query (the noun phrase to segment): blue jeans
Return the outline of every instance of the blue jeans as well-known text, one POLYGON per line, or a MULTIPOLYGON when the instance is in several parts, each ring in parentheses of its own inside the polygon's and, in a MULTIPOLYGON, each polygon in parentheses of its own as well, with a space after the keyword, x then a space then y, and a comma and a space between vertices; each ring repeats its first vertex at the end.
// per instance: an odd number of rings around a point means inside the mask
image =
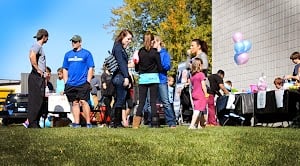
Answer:
POLYGON ((174 112, 171 104, 169 100, 168 93, 168 85, 165 83, 160 83, 159 86, 158 90, 159 92, 159 98, 162 104, 163 104, 165 116, 166 123, 169 127, 174 126, 176 126, 176 121, 174 112))
POLYGON ((152 118, 151 114, 151 110, 150 99, 150 92, 148 89, 147 95, 147 99, 146 97, 145 103, 143 109, 144 116, 146 112, 148 115, 148 119, 143 119, 146 120, 149 122, 151 122, 151 116, 152 118))
POLYGON ((115 75, 112 79, 112 82, 115 88, 116 93, 116 97, 115 101, 114 108, 122 108, 126 100, 127 90, 127 88, 123 86, 124 78, 122 75, 123 74, 119 74, 115 75))

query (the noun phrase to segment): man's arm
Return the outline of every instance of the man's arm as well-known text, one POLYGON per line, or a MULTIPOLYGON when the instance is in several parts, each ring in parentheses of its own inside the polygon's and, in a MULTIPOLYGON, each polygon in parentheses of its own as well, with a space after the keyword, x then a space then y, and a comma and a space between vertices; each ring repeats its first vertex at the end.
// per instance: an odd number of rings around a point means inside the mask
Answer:
POLYGON ((225 93, 223 94, 229 94, 229 91, 225 88, 224 84, 219 84, 220 89, 225 93))
POLYGON ((207 93, 207 88, 205 80, 202 80, 201 83, 204 94, 207 99, 209 96, 208 91, 207 93))
POLYGON ((65 85, 68 79, 68 70, 64 69, 63 70, 63 78, 65 85))
POLYGON ((87 82, 89 82, 90 84, 93 74, 93 68, 91 66, 88 71, 87 82))
POLYGON ((29 54, 29 56, 31 64, 38 73, 42 76, 43 76, 43 73, 38 67, 36 56, 36 54, 32 49, 29 54))
MULTIPOLYGON (((288 75, 283 78, 289 80, 291 79, 300 80, 299 75, 299 74, 295 76, 291 75, 288 75)), ((299 67, 299 69, 300 69, 300 68, 299 67)))

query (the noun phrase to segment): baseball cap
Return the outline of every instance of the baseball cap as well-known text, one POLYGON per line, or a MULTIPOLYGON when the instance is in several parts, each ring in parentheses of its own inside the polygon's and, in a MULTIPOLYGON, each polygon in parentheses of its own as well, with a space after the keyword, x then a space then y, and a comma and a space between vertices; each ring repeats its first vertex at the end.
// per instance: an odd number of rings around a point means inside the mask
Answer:
POLYGON ((37 33, 33 38, 40 38, 44 36, 48 36, 48 34, 47 30, 43 29, 39 29, 37 33))
POLYGON ((78 35, 74 35, 70 40, 70 41, 74 41, 79 42, 77 41, 82 41, 81 37, 78 35))

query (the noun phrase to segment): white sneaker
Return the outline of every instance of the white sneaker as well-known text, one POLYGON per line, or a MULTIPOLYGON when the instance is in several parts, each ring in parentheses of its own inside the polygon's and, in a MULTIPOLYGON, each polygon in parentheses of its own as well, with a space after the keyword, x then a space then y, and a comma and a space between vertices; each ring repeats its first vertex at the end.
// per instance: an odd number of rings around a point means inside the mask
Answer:
POLYGON ((188 130, 189 129, 198 129, 194 126, 189 126, 188 130))
POLYGON ((98 124, 97 126, 98 128, 102 128, 106 126, 106 124, 98 124))

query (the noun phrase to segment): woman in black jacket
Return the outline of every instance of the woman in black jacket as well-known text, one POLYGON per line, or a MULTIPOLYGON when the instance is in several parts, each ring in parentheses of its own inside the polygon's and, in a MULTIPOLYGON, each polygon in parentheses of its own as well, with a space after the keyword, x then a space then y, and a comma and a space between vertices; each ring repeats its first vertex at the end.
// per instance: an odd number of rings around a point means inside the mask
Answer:
POLYGON ((142 111, 147 97, 147 93, 149 90, 150 94, 150 98, 151 112, 152 117, 151 126, 154 127, 159 127, 159 120, 157 115, 156 104, 157 99, 158 95, 158 84, 160 83, 159 76, 159 72, 163 70, 161 64, 160 55, 157 49, 153 48, 154 40, 154 36, 150 32, 146 32, 144 36, 144 45, 145 46, 140 49, 138 54, 139 58, 139 62, 135 66, 135 70, 140 73, 139 74, 139 106, 138 106, 136 114, 133 119, 133 128, 137 128, 139 127, 142 115, 142 111))
POLYGON ((127 30, 122 30, 116 39, 114 45, 112 52, 112 53, 117 61, 118 65, 118 70, 117 70, 113 73, 112 82, 115 88, 116 94, 116 96, 114 106, 114 110, 113 123, 113 127, 117 128, 115 127, 121 126, 122 112, 122 108, 126 100, 127 88, 129 84, 128 60, 128 56, 125 50, 131 42, 132 40, 133 35, 131 31, 127 30))

